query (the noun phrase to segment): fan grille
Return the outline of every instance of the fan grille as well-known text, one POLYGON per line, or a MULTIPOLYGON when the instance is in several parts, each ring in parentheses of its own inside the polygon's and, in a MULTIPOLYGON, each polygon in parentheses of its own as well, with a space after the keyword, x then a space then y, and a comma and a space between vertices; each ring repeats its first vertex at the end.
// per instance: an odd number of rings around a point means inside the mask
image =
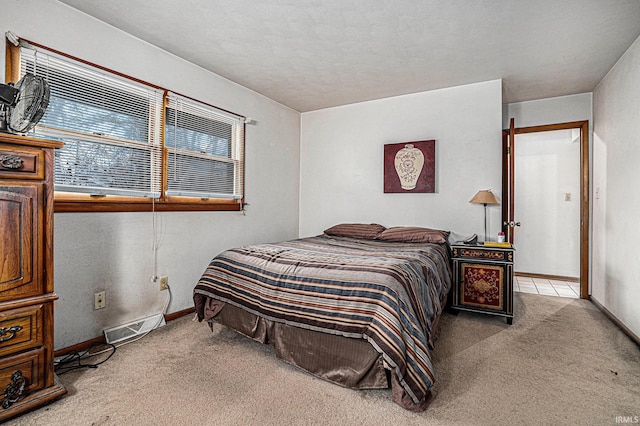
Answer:
POLYGON ((9 110, 8 128, 12 131, 18 133, 25 133, 31 130, 43 116, 49 103, 49 97, 50 93, 49 86, 45 79, 42 77, 27 73, 18 82, 15 87, 19 90, 18 98, 14 107, 9 110))

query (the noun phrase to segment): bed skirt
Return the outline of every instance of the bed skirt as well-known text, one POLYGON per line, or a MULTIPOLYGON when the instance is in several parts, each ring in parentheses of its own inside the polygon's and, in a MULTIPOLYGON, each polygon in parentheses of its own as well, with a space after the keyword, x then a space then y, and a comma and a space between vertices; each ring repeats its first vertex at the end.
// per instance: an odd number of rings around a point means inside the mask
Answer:
POLYGON ((352 389, 383 389, 392 388, 392 398, 394 402, 411 411, 423 411, 431 400, 430 395, 422 404, 415 404, 387 368, 382 355, 367 341, 305 329, 265 319, 230 304, 200 296, 196 301, 196 309, 204 313, 204 318, 213 330, 213 321, 226 326, 261 343, 270 344, 274 347, 276 356, 284 361, 326 381, 352 389))

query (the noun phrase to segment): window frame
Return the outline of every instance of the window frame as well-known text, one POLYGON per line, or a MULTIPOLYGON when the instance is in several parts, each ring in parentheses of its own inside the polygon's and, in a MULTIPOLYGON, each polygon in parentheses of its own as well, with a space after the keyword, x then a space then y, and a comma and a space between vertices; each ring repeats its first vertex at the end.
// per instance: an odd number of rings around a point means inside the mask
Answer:
MULTIPOLYGON (((19 39, 33 46, 73 60, 100 70, 164 92, 160 122, 161 164, 161 178, 160 195, 158 199, 120 195, 95 195, 73 192, 54 191, 54 212, 139 212, 164 211, 244 211, 245 197, 246 153, 245 149, 246 139, 246 125, 244 116, 180 94, 170 90, 70 55, 26 39, 19 39), (175 196, 167 195, 168 163, 168 155, 169 149, 165 143, 165 118, 170 94, 174 94, 188 98, 207 106, 238 117, 243 126, 241 143, 242 157, 240 162, 241 174, 240 182, 241 198, 213 198, 203 199, 195 197, 175 196)), ((5 59, 6 63, 5 82, 17 82, 20 77, 20 46, 16 46, 7 39, 5 59)))
MULTIPOLYGON (((215 195, 221 195, 220 199, 241 199, 244 193, 244 145, 246 126, 245 119, 239 120, 236 115, 189 97, 184 96, 174 92, 165 93, 164 124, 164 146, 167 157, 167 173, 166 186, 164 194, 168 197, 179 197, 185 191, 196 195, 184 195, 189 198, 216 198, 215 195), (208 160, 218 164, 231 164, 233 172, 231 179, 220 179, 220 175, 216 173, 208 182, 216 185, 224 184, 232 186, 230 191, 221 192, 211 191, 211 187, 204 193, 198 191, 196 187, 184 188, 176 181, 170 183, 171 173, 175 172, 188 165, 182 162, 180 167, 176 162, 176 157, 188 158, 193 159, 198 158, 208 160), (226 154, 209 151, 202 151, 202 145, 197 151, 181 144, 189 141, 188 133, 196 137, 205 136, 207 144, 212 143, 211 137, 227 141, 226 154), (174 122, 168 124, 167 119, 170 114, 169 110, 173 111, 174 122), (187 117, 198 117, 198 121, 194 121, 187 117), (170 154, 174 160, 173 165, 169 158, 170 154), (220 130, 224 132, 224 137, 219 135, 220 130), (180 147, 176 146, 177 141, 181 143, 180 147), (183 135, 176 139, 177 134, 183 135), (174 129, 169 132, 170 126, 174 129)), ((192 181, 195 186, 202 181, 197 177, 192 181)))

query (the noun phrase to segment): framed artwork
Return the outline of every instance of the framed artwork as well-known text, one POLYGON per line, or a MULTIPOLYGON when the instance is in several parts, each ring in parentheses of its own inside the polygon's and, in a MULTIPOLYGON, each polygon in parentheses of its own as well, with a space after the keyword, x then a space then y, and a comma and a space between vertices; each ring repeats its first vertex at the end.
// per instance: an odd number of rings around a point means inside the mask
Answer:
POLYGON ((435 193, 435 140, 428 140, 426 141, 420 141, 390 144, 384 144, 384 193, 435 193))

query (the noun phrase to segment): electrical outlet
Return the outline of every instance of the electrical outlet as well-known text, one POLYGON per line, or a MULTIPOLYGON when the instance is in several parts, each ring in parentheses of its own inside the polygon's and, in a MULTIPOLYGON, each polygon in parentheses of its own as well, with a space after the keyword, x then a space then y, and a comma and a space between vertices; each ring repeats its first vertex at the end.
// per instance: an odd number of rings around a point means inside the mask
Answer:
POLYGON ((106 293, 107 292, 103 291, 102 292, 98 292, 94 294, 94 309, 96 310, 101 309, 106 307, 106 293))
POLYGON ((159 281, 159 286, 161 291, 169 289, 169 285, 168 276, 160 276, 159 281))

